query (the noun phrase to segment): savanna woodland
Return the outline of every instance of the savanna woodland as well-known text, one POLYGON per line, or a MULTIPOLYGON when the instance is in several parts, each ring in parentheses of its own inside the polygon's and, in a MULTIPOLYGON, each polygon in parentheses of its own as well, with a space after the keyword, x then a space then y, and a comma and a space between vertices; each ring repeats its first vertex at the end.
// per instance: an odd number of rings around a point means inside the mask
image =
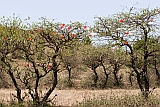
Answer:
MULTIPOLYGON (((15 100, 4 102, 6 101, 1 100, 0 107, 27 107, 36 106, 43 107, 56 106, 54 100, 58 94, 52 95, 55 90, 107 90, 111 89, 114 90, 118 89, 133 90, 139 90, 138 94, 134 95, 129 94, 127 95, 118 97, 113 95, 108 98, 98 98, 86 99, 74 105, 74 106, 85 107, 160 107, 160 94, 155 93, 156 88, 158 91, 160 84, 160 9, 156 8, 152 9, 148 8, 139 9, 135 7, 132 7, 128 9, 126 8, 121 12, 103 17, 95 16, 94 26, 90 26, 86 23, 76 22, 72 22, 68 24, 54 22, 54 19, 40 18, 38 22, 30 22, 30 17, 23 20, 14 14, 10 17, 3 16, 0 20, 0 89, 15 90, 15 93, 11 93, 10 97, 15 100), (93 44, 92 40, 95 36, 105 38, 105 44, 103 45, 93 44)), ((0 96, 3 99, 7 96, 0 96)))

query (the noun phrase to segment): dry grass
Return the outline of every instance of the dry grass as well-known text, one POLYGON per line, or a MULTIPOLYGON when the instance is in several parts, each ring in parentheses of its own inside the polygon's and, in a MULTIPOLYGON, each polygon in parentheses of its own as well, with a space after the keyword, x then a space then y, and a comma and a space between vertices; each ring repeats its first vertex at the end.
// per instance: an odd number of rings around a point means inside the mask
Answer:
MULTIPOLYGON (((113 89, 110 89, 106 90, 54 90, 54 91, 51 96, 52 97, 54 97, 56 93, 57 95, 54 100, 54 102, 57 106, 61 105, 61 106, 63 105, 68 106, 75 105, 79 102, 81 102, 85 99, 100 98, 110 98, 112 94, 113 95, 118 97, 119 96, 121 97, 127 95, 136 95, 141 91, 139 90, 129 90, 121 89, 117 89, 111 90, 113 89)), ((16 94, 15 93, 15 91, 11 89, 1 89, 0 92, 0 97, 1 95, 0 100, 1 102, 6 103, 14 100, 13 99, 12 93, 16 94)), ((157 89, 153 92, 158 94, 159 97, 160 95, 160 89, 157 89)), ((45 89, 42 93, 42 95, 44 91, 45 93, 45 89)), ((24 90, 23 92, 25 92, 24 90)))

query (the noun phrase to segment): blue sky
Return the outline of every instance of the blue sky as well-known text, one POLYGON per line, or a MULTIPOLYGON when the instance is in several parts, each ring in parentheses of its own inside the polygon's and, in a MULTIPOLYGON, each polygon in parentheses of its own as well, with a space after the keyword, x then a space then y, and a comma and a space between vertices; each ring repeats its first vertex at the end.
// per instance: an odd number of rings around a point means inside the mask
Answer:
POLYGON ((139 3, 135 6, 138 8, 145 8, 149 7, 152 8, 159 7, 160 5, 160 0, 0 0, 0 17, 5 16, 12 16, 14 12, 17 15, 21 15, 19 16, 23 19, 29 17, 27 16, 31 17, 31 20, 34 21, 38 21, 38 18, 43 17, 50 18, 54 18, 56 22, 68 23, 71 21, 77 21, 84 22, 82 23, 88 22, 88 24, 92 24, 94 20, 94 16, 105 16, 109 15, 122 11, 122 10, 124 7, 128 7, 128 8, 132 6, 138 2, 139 3))

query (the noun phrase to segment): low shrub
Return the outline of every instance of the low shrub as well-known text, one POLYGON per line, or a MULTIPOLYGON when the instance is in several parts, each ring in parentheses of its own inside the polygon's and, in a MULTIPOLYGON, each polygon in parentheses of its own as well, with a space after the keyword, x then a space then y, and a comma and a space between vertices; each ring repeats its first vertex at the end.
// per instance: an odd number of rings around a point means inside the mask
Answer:
POLYGON ((160 107, 160 101, 158 97, 156 96, 158 95, 150 95, 148 99, 146 99, 140 94, 137 95, 128 95, 119 97, 115 95, 110 96, 110 98, 106 99, 108 98, 103 99, 105 98, 100 98, 86 99, 82 102, 76 105, 79 107, 160 107))

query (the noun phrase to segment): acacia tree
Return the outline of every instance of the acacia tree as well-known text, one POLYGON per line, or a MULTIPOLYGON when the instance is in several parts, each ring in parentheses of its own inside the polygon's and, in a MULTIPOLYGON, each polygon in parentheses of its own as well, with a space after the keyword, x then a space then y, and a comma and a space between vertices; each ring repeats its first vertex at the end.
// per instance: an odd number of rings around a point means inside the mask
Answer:
POLYGON ((129 52, 131 64, 131 66, 133 70, 136 74, 137 82, 142 92, 145 97, 148 97, 150 89, 149 79, 148 70, 148 60, 150 56, 159 50, 158 48, 149 49, 148 43, 154 45, 154 43, 152 44, 149 40, 148 38, 156 38, 157 36, 157 29, 159 29, 159 26, 157 22, 157 18, 159 15, 159 9, 148 9, 150 8, 143 9, 136 11, 137 10, 133 7, 129 9, 129 12, 122 12, 109 17, 104 18, 100 17, 97 17, 97 19, 95 22, 95 30, 99 35, 104 36, 110 37, 113 41, 112 43, 121 46, 126 46, 129 52), (142 67, 140 68, 137 67, 137 60, 136 54, 137 50, 133 48, 133 46, 138 40, 142 40, 143 41, 140 47, 141 47, 141 52, 139 53, 143 56, 142 59, 142 67))
MULTIPOLYGON (((42 85, 41 80, 47 76, 45 75, 52 75, 52 72, 53 68, 52 68, 50 63, 51 61, 50 54, 47 54, 45 49, 44 44, 39 44, 40 40, 38 36, 34 34, 30 33, 30 31, 26 31, 25 35, 22 37, 21 38, 21 42, 18 48, 18 50, 22 52, 23 59, 22 60, 27 64, 23 65, 23 69, 17 69, 16 76, 16 77, 25 87, 28 91, 28 93, 32 99, 33 103, 37 105, 43 105, 43 103, 45 103, 49 101, 49 99, 47 98, 44 100, 45 97, 49 95, 46 93, 45 92, 43 96, 40 96, 40 92, 43 91, 39 89, 39 86, 42 85)), ((53 78, 52 77, 52 81, 55 85, 56 80, 53 78)), ((19 68, 22 65, 18 65, 19 68)))
POLYGON ((82 36, 86 35, 85 33, 89 31, 86 28, 86 26, 78 22, 72 23, 67 25, 58 23, 55 23, 55 24, 51 21, 49 21, 43 18, 41 22, 38 26, 39 31, 38 31, 37 35, 41 38, 39 39, 42 40, 39 44, 44 44, 44 45, 48 50, 48 52, 46 52, 50 55, 51 63, 50 61, 54 80, 50 89, 47 91, 46 96, 43 97, 42 101, 46 101, 47 100, 49 96, 55 88, 57 84, 58 80, 58 74, 59 68, 58 70, 61 61, 59 60, 61 56, 60 54, 64 51, 63 50, 74 46, 75 42, 79 42, 79 40, 82 36))
POLYGON ((7 72, 11 78, 18 94, 14 96, 18 99, 19 102, 23 102, 25 98, 25 97, 29 95, 32 99, 34 104, 38 105, 42 105, 47 103, 51 101, 49 97, 55 88, 58 82, 58 74, 60 62, 60 54, 63 50, 68 48, 74 46, 74 43, 79 41, 78 39, 83 36, 84 33, 89 31, 82 24, 78 22, 69 24, 66 27, 65 24, 54 23, 44 18, 43 17, 41 22, 30 24, 26 22, 24 25, 21 19, 17 17, 13 17, 13 19, 11 18, 6 19, 4 18, 1 19, 2 26, 0 32, 1 35, 0 40, 1 43, 0 48, 1 52, 0 50, 1 61, 4 66, 2 66, 7 72), (41 80, 47 76, 48 75, 50 75, 52 81, 50 86, 48 90, 41 97, 40 94, 40 90, 41 80), (25 94, 25 96, 22 96, 21 93, 22 87, 21 89, 21 85, 22 83, 27 90, 28 90, 28 94, 25 94), (27 63, 24 65, 17 62, 21 61, 27 63), (13 58, 16 54, 17 56, 13 58), (18 83, 21 82, 21 84, 18 83))
POLYGON ((40 99, 38 91, 39 82, 41 78, 45 76, 48 72, 47 70, 44 70, 44 73, 40 73, 40 71, 37 67, 35 60, 35 59, 42 58, 39 60, 43 59, 44 57, 40 58, 42 57, 39 55, 43 54, 45 55, 43 51, 42 53, 42 49, 43 47, 38 45, 36 40, 37 40, 36 36, 32 34, 28 31, 29 24, 26 25, 22 23, 22 21, 19 17, 13 16, 14 17, 6 18, 2 18, 1 21, 3 27, 2 28, 0 31, 1 31, 1 44, 2 42, 1 49, 1 62, 2 62, 4 66, 3 67, 4 69, 10 77, 12 81, 15 88, 16 88, 17 94, 15 95, 13 94, 17 99, 19 102, 23 102, 24 100, 28 95, 29 94, 33 100, 33 102, 38 104, 40 103, 40 99), (25 85, 25 88, 29 90, 28 93, 23 96, 21 92, 23 88, 22 88, 21 84, 25 85), (23 64, 18 62, 22 61, 23 63, 23 60, 27 62, 26 65, 20 65, 23 64), (35 85, 34 83, 35 80, 35 85))
POLYGON ((106 77, 105 81, 103 85, 104 88, 107 85, 108 77, 110 73, 107 72, 108 69, 105 64, 106 64, 108 56, 108 50, 105 46, 103 47, 94 47, 90 45, 86 45, 85 48, 83 45, 82 54, 81 52, 82 56, 81 54, 82 59, 82 63, 92 70, 94 74, 94 78, 93 79, 94 83, 93 86, 97 86, 97 82, 99 77, 98 78, 98 74, 96 70, 96 69, 101 66, 103 67, 104 73, 106 77))

